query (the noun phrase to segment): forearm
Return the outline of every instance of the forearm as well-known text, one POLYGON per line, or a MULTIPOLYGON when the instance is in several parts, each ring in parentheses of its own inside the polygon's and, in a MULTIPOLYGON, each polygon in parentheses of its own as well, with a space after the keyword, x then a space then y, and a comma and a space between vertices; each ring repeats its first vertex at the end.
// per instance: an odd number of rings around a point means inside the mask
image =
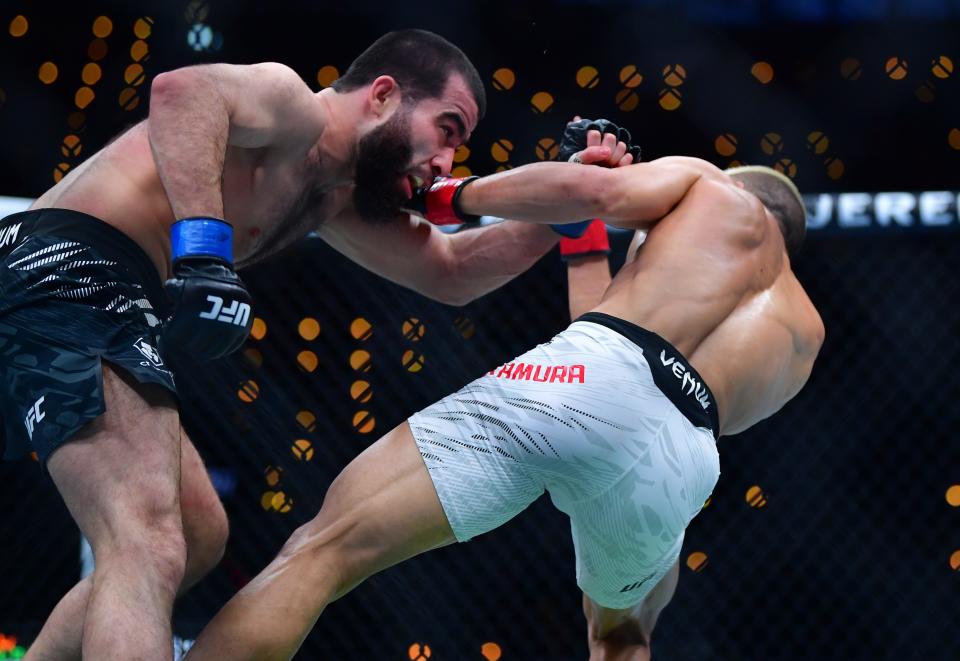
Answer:
POLYGON ((153 82, 148 125, 151 148, 158 172, 176 218, 201 215, 223 218, 223 206, 221 180, 230 125, 229 108, 213 82, 206 80, 203 70, 176 70, 159 76, 153 82))
POLYGON ((567 262, 568 298, 571 320, 575 320, 598 305, 611 282, 611 277, 608 257, 604 255, 591 255, 572 259, 567 262))
POLYGON ((499 216, 539 223, 567 223, 595 217, 620 227, 647 229, 664 217, 680 202, 704 174, 704 167, 695 159, 635 164, 613 169, 565 163, 535 163, 479 179, 464 188, 458 199, 459 210, 466 214, 499 216))
POLYGON ((564 163, 534 163, 479 179, 464 188, 458 199, 459 208, 464 213, 474 215, 490 215, 538 223, 560 223, 575 222, 594 217, 606 218, 618 179, 616 172, 605 168, 564 163))
POLYGON ((442 288, 435 297, 461 306, 500 287, 527 270, 556 245, 559 236, 546 226, 511 221, 504 222, 473 230, 466 230, 448 236, 451 268, 449 276, 437 285, 442 288))

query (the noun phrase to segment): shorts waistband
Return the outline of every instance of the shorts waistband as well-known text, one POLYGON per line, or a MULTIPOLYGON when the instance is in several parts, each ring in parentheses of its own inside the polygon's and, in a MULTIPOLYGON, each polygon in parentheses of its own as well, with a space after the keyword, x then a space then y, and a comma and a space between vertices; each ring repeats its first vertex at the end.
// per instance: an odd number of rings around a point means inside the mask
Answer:
POLYGON ((113 226, 93 216, 78 211, 55 208, 43 208, 11 214, 0 221, 0 259, 4 258, 21 242, 29 236, 46 235, 76 241, 96 250, 105 257, 112 259, 129 272, 134 281, 142 286, 147 297, 154 309, 163 311, 166 307, 161 277, 153 263, 141 247, 128 236, 113 226))
POLYGON ((654 382, 663 393, 691 423, 698 427, 709 428, 717 440, 720 428, 716 400, 711 390, 699 374, 675 347, 658 335, 626 320, 599 312, 587 312, 573 322, 588 322, 604 326, 616 332, 637 345, 647 359, 654 382))

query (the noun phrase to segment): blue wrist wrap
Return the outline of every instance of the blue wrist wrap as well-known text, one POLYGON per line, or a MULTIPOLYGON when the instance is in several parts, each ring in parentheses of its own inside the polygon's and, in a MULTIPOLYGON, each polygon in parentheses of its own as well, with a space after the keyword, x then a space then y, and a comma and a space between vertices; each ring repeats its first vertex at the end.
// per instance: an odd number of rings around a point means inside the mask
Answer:
POLYGON ((582 236, 593 221, 592 219, 566 224, 551 224, 550 227, 557 233, 564 237, 576 239, 582 236))
POLYGON ((222 220, 209 217, 193 217, 182 219, 171 226, 172 262, 186 257, 201 256, 210 256, 220 258, 233 265, 233 238, 232 225, 222 220))

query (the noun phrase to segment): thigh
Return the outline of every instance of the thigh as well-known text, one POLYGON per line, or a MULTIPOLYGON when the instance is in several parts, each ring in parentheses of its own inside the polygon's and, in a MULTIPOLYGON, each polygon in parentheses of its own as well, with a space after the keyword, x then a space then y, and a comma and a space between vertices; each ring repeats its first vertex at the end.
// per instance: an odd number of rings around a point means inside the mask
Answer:
POLYGON ((295 533, 285 552, 294 552, 307 547, 325 551, 335 549, 339 578, 335 596, 339 596, 372 574, 428 550, 449 544, 455 540, 425 465, 414 441, 408 424, 404 422, 381 438, 352 461, 331 484, 318 515, 295 533))
POLYGON ((102 368, 103 392, 106 411, 84 427, 52 454, 47 463, 48 470, 74 518, 95 549, 100 541, 119 534, 126 521, 138 521, 146 525, 179 510, 180 449, 179 416, 169 393, 160 386, 140 383, 128 374, 105 363, 102 368))
POLYGON ((654 432, 643 435, 644 452, 622 475, 617 482, 598 496, 571 504, 566 510, 569 514, 576 552, 578 585, 595 601, 608 608, 625 608, 638 603, 658 584, 678 558, 687 525, 695 517, 719 476, 719 468, 715 444, 709 432, 693 427, 678 410, 661 417, 661 423, 654 432))
POLYGON ((680 493, 684 487, 682 476, 657 470, 657 453, 652 451, 647 460, 639 462, 601 496, 573 504, 568 511, 576 556, 577 582, 580 588, 598 604, 611 609, 622 609, 636 605, 655 587, 676 561, 679 555, 688 518, 680 493))

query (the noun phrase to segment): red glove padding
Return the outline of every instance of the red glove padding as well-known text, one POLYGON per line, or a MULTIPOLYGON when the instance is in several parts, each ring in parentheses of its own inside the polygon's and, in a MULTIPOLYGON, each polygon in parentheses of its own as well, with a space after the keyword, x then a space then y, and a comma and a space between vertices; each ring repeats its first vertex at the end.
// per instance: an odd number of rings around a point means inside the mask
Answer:
POLYGON ((591 255, 602 254, 607 255, 611 252, 605 223, 599 219, 595 219, 590 224, 585 232, 578 238, 562 238, 559 243, 560 247, 561 259, 565 261, 591 255))
POLYGON ((458 207, 457 200, 463 188, 478 177, 474 176, 465 178, 437 177, 432 184, 415 191, 410 201, 404 206, 420 215, 433 224, 438 225, 460 224, 477 220, 478 217, 461 213, 458 207))

